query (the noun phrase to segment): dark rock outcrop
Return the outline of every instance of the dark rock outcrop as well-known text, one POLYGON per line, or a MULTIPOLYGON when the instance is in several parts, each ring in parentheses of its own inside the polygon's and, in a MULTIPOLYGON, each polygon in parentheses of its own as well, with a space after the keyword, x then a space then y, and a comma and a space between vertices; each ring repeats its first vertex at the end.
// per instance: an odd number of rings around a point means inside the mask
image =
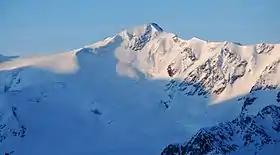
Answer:
POLYGON ((228 154, 229 152, 233 152, 237 150, 247 148, 245 147, 255 148, 256 153, 260 151, 264 145, 271 144, 276 144, 280 139, 280 107, 274 105, 270 105, 262 109, 257 115, 251 116, 245 116, 241 115, 237 118, 229 122, 222 123, 216 126, 202 129, 187 142, 184 144, 172 144, 168 146, 162 151, 162 155, 193 155, 216 154, 228 154), (264 126, 264 124, 271 124, 271 126, 264 126))

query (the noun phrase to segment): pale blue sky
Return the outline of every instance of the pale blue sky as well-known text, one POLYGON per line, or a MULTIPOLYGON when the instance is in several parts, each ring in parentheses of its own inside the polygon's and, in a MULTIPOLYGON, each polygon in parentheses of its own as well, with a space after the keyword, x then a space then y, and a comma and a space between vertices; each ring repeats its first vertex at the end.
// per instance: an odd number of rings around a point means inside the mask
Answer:
POLYGON ((220 41, 226 40, 250 44, 257 43, 261 41, 272 43, 280 42, 280 0, 136 0, 57 0, 0 0, 0 53, 9 55, 16 54, 58 52, 80 47, 87 44, 93 43, 106 37, 114 34, 122 29, 150 22, 156 22, 166 31, 173 32, 186 39, 196 37, 207 40, 220 41))

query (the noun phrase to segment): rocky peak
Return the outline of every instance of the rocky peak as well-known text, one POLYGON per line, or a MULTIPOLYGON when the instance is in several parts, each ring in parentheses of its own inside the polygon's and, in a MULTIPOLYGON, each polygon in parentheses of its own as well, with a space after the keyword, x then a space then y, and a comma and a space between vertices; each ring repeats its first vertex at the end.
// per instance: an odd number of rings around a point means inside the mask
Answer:
POLYGON ((132 50, 137 51, 141 50, 146 44, 148 42, 153 39, 161 33, 163 32, 163 30, 158 24, 154 23, 150 23, 146 24, 143 24, 145 25, 134 27, 136 28, 126 30, 126 33, 130 41, 129 46, 132 50))

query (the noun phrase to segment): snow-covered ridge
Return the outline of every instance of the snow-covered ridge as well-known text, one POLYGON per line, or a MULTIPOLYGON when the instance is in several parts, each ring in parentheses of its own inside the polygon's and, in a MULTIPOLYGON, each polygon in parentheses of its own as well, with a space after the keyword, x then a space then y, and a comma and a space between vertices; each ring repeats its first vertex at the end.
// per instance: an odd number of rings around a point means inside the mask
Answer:
MULTIPOLYGON (((38 57, 22 59, 6 62, 0 64, 0 70, 7 70, 24 67, 31 67, 48 69, 57 73, 72 73, 77 71, 79 67, 77 63, 77 53, 87 50, 98 55, 106 53, 114 53, 116 59, 129 69, 135 69, 141 72, 151 79, 178 79, 182 81, 190 82, 200 84, 206 88, 200 88, 213 95, 213 102, 219 102, 248 93, 260 76, 264 76, 262 72, 270 64, 280 59, 280 44, 267 44, 263 43, 249 46, 244 46, 239 44, 227 42, 211 42, 196 38, 195 37, 189 40, 184 40, 173 34, 165 32, 156 23, 150 23, 141 26, 121 31, 114 36, 80 49, 73 50, 69 52, 61 53, 53 55, 38 57)), ((125 72, 120 74, 127 74, 126 69, 119 69, 125 72)), ((130 77, 136 78, 137 75, 129 74, 130 77)))

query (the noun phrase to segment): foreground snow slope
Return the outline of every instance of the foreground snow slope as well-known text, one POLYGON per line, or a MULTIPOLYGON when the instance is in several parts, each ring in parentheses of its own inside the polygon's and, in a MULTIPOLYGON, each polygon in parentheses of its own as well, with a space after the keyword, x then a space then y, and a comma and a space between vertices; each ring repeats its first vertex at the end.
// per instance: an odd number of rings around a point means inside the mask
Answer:
POLYGON ((277 105, 277 92, 280 82, 280 45, 262 44, 248 46, 227 42, 208 42, 195 38, 184 40, 173 34, 165 32, 155 22, 124 30, 102 41, 72 51, 51 55, 29 58, 20 58, 0 63, 0 153, 23 154, 74 154, 100 154, 104 155, 119 154, 160 154, 164 147, 171 143, 184 142, 197 132, 200 128, 212 126, 224 121, 230 121, 241 115, 256 115, 263 108, 271 104, 277 105), (258 99, 251 105, 244 104, 247 97, 252 95, 257 95, 258 99))

